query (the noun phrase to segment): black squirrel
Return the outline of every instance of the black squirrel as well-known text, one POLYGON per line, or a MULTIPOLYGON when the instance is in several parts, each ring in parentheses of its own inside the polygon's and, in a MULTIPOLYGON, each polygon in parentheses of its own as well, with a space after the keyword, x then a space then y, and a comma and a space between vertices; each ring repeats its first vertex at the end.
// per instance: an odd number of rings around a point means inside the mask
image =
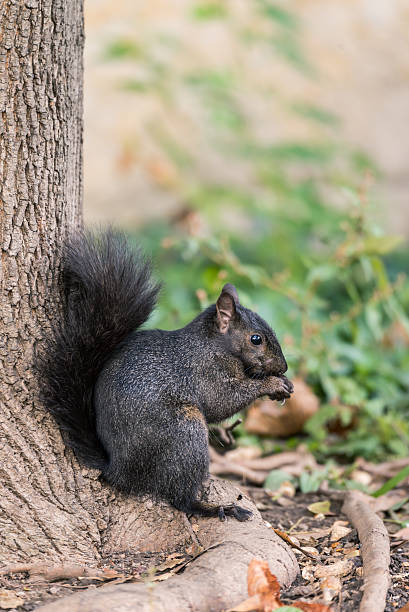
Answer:
POLYGON ((40 379, 40 391, 44 404, 57 420, 67 442, 85 465, 100 469, 105 480, 118 489, 130 494, 149 494, 166 500, 184 512, 224 518, 226 514, 245 521, 252 513, 236 505, 214 506, 198 500, 202 485, 208 475, 208 423, 218 423, 245 408, 257 398, 266 395, 279 400, 289 397, 294 387, 284 375, 287 365, 275 333, 259 315, 241 305, 234 285, 226 284, 216 302, 201 313, 185 327, 174 331, 140 330, 154 308, 161 286, 152 280, 150 262, 138 251, 130 249, 122 232, 109 230, 99 233, 83 232, 64 247, 62 261, 62 318, 56 322, 37 357, 36 366, 40 379))

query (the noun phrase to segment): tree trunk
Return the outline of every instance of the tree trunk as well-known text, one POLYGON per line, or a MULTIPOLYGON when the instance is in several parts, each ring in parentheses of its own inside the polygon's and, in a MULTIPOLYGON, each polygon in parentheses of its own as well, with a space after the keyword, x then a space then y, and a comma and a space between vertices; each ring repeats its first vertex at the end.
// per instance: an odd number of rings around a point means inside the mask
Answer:
MULTIPOLYGON (((95 565, 103 553, 131 549, 156 551, 173 549, 201 539, 203 543, 211 542, 209 527, 214 521, 202 521, 202 532, 193 530, 186 516, 165 504, 122 497, 100 481, 97 471, 80 467, 72 453, 64 445, 55 423, 38 402, 36 383, 31 369, 33 350, 49 327, 49 321, 58 314, 59 292, 59 252, 65 238, 81 225, 82 167, 82 83, 83 24, 82 0, 3 0, 0 4, 0 235, 2 250, 1 265, 0 418, 0 564, 40 561, 51 563, 71 562, 95 565)), ((289 582, 295 575, 296 565, 291 554, 278 543, 271 532, 259 540, 272 541, 281 558, 278 570, 282 582, 289 582)), ((259 531, 262 524, 258 516, 254 528, 259 531)), ((214 532, 220 540, 219 524, 214 532)), ((272 550, 260 554, 268 557, 272 550)))
MULTIPOLYGON (((31 370, 33 348, 49 325, 50 316, 58 316, 58 290, 59 248, 68 234, 81 225, 82 169, 82 83, 83 27, 82 0, 6 0, 0 7, 0 105, 2 116, 0 127, 0 181, 2 265, 1 321, 0 442, 0 560, 14 561, 72 559, 94 563, 103 550, 111 550, 116 545, 126 547, 138 540, 138 527, 127 537, 128 528, 136 520, 131 510, 135 502, 126 499, 122 505, 107 487, 100 484, 97 472, 80 468, 72 454, 65 447, 53 420, 43 412, 36 398, 36 387, 31 370)), ((146 530, 140 533, 140 546, 150 548, 155 530, 148 515, 144 515, 146 530)), ((161 504, 167 527, 174 518, 172 510, 161 504)), ((177 530, 183 539, 190 539, 180 516, 177 530)), ((171 547, 173 543, 165 532, 159 546, 171 547)))

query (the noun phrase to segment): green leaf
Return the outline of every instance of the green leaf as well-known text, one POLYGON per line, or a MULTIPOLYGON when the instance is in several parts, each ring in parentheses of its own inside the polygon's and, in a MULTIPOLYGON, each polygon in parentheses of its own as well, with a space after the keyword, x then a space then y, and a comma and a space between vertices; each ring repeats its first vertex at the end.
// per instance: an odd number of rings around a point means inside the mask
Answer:
POLYGON ((409 465, 402 469, 395 475, 391 478, 381 487, 371 494, 376 498, 380 496, 385 494, 394 488, 400 483, 409 477, 409 465))
POLYGON ((106 59, 112 60, 116 60, 120 59, 129 58, 133 59, 140 58, 142 54, 140 48, 133 40, 127 39, 117 39, 108 45, 106 49, 105 54, 106 59))
POLYGON ((278 490, 283 482, 292 481, 294 480, 292 476, 286 472, 282 470, 273 470, 269 473, 264 482, 263 488, 268 489, 272 491, 278 490))
POLYGON ((270 19, 287 28, 293 29, 297 27, 298 23, 297 18, 293 14, 274 3, 266 1, 260 2, 262 11, 265 16, 270 19))
POLYGON ((327 478, 327 474, 326 470, 316 470, 310 473, 306 472, 302 473, 299 480, 300 489, 302 493, 316 492, 319 488, 325 478, 327 478))
POLYGON ((305 117, 314 121, 321 124, 334 126, 339 124, 340 120, 336 115, 326 110, 314 105, 306 103, 300 102, 302 103, 296 103, 291 106, 291 109, 296 113, 303 117, 305 117))
POLYGON ((219 2, 205 3, 196 5, 193 9, 192 14, 195 19, 200 20, 205 20, 218 19, 223 18, 227 16, 227 9, 225 5, 220 0, 219 2))
POLYGON ((398 245, 402 243, 402 237, 398 236, 369 236, 364 240, 363 245, 363 251, 367 254, 371 254, 382 255, 387 254, 395 250, 398 245))
POLYGON ((308 508, 309 511, 314 514, 323 514, 325 515, 330 513, 331 512, 330 507, 330 500, 326 500, 326 501, 317 502, 309 505, 308 508))

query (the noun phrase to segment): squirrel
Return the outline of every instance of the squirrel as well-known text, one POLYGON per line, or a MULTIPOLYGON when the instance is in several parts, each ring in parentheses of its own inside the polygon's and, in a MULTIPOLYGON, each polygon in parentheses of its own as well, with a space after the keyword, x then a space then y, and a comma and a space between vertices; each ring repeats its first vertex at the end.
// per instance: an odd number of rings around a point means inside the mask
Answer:
POLYGON ((35 367, 39 376, 41 400, 56 420, 66 441, 83 464, 101 470, 103 479, 115 488, 128 494, 147 494, 167 501, 184 513, 218 517, 224 521, 227 514, 241 521, 251 518, 251 512, 233 503, 225 506, 212 505, 199 500, 203 484, 209 475, 208 424, 218 423, 244 409, 262 395, 279 400, 290 397, 294 385, 284 376, 287 364, 275 333, 259 315, 241 305, 235 286, 225 284, 216 302, 207 308, 183 328, 172 331, 140 329, 154 309, 161 285, 152 281, 152 263, 138 250, 131 249, 123 233, 110 229, 97 233, 84 231, 67 243, 62 252, 62 289, 61 312, 37 355, 35 367))

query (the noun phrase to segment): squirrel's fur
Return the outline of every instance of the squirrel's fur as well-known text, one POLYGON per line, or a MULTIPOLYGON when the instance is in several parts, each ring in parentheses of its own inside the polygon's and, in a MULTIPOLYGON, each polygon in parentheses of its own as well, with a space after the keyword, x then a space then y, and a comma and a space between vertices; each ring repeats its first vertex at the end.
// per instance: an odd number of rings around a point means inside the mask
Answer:
POLYGON ((266 395, 278 400, 289 396, 293 386, 283 375, 287 367, 281 348, 273 331, 257 314, 240 305, 235 288, 226 284, 216 302, 185 327, 176 331, 138 330, 154 309, 160 286, 152 281, 150 264, 139 252, 131 250, 122 234, 111 230, 101 234, 83 233, 64 248, 62 263, 63 297, 61 320, 56 323, 37 358, 36 367, 39 375, 42 400, 65 434, 65 438, 83 463, 101 470, 104 478, 115 487, 130 494, 147 493, 167 500, 182 511, 223 516, 225 512, 243 521, 249 517, 249 512, 236 506, 211 507, 198 501, 200 490, 208 474, 208 444, 207 424, 221 421, 247 406, 258 397, 266 395))

